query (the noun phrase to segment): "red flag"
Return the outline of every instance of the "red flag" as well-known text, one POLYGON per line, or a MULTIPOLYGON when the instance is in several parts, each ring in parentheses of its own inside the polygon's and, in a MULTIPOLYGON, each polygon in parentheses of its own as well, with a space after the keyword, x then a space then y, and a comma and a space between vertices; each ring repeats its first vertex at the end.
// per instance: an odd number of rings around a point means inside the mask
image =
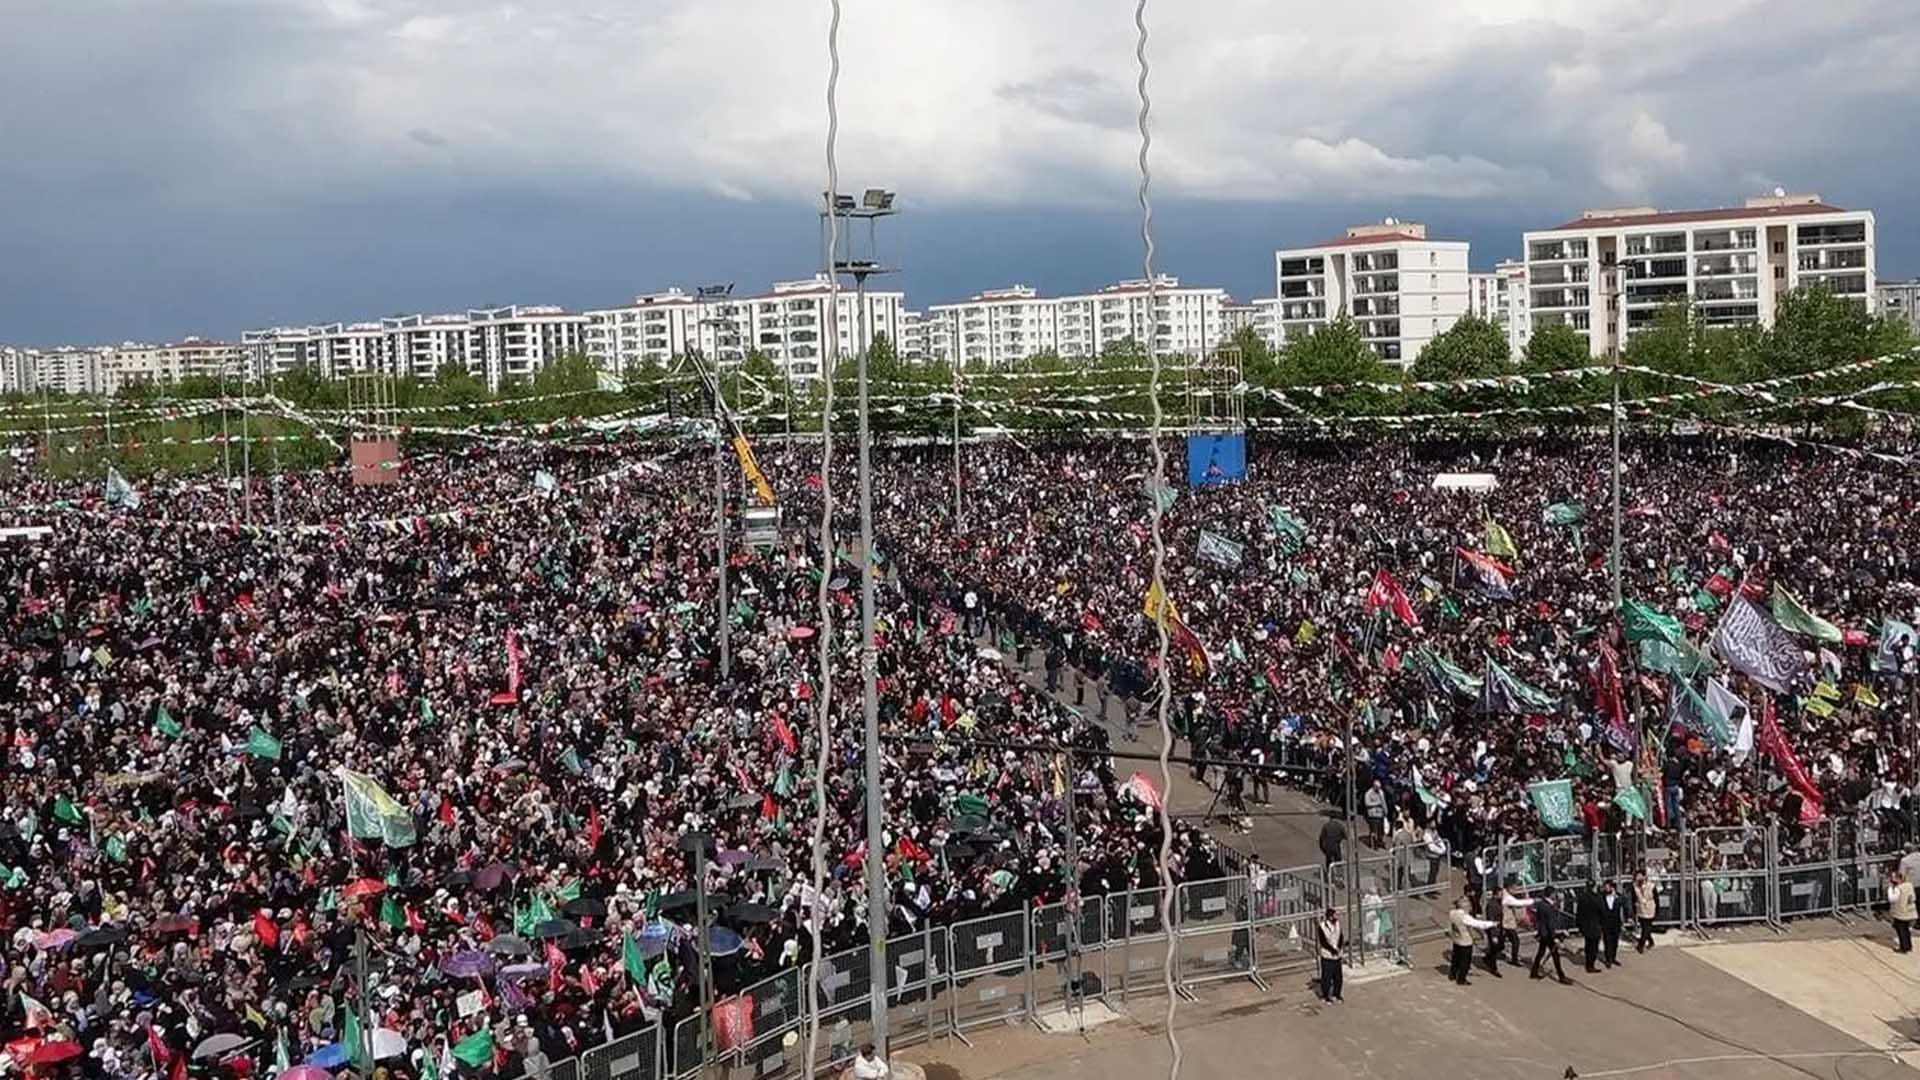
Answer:
POLYGON ((1716 530, 1711 533, 1709 539, 1709 549, 1723 553, 1731 552, 1732 548, 1728 539, 1720 532, 1716 530))
POLYGON ((1383 608, 1389 608, 1408 627, 1419 626, 1419 620, 1405 592, 1390 572, 1382 568, 1377 573, 1366 599, 1366 608, 1370 612, 1383 608))
POLYGON ((1594 671, 1594 706, 1599 717, 1605 720, 1617 745, 1628 746, 1632 741, 1622 694, 1622 685, 1617 653, 1609 643, 1602 641, 1599 647, 1599 658, 1594 671))
POLYGON ((265 908, 256 912, 253 921, 253 927, 256 935, 266 948, 271 949, 278 947, 280 931, 278 926, 270 917, 265 908))
POLYGON ((443 794, 438 811, 438 817, 439 821, 450 828, 455 825, 455 812, 449 797, 443 794))
POLYGON ((1100 633, 1103 629, 1103 623, 1091 610, 1083 612, 1081 619, 1081 626, 1089 633, 1100 633))
POLYGON ((1734 587, 1732 582, 1719 573, 1715 573, 1706 580, 1703 587, 1709 593, 1724 600, 1730 596, 1734 587))
POLYGON ((1122 790, 1130 792, 1143 803, 1156 810, 1162 809, 1163 797, 1151 780, 1142 773, 1135 771, 1123 786, 1122 790))
POLYGON ((1802 822, 1816 821, 1820 818, 1823 807, 1823 798, 1790 746, 1778 724, 1773 694, 1763 692, 1763 703, 1761 724, 1755 739, 1756 748, 1772 757, 1780 767, 1787 780, 1803 796, 1802 822))
POLYGON ((1382 666, 1388 673, 1396 673, 1400 671, 1402 664, 1400 653, 1396 645, 1389 644, 1382 655, 1382 666))
POLYGON ((941 706, 943 728, 952 728, 957 720, 958 712, 955 702, 950 695, 943 694, 941 706))
POLYGON ((754 1000, 752 995, 741 994, 715 1003, 712 1009, 712 1025, 716 1049, 722 1052, 746 1046, 754 1038, 754 1000))
POLYGON ((171 1051, 160 1037, 157 1026, 149 1025, 146 1032, 148 1047, 152 1056, 155 1067, 159 1069, 167 1069, 171 1059, 171 1051))
POLYGON ((188 1080, 187 1061, 187 1054, 176 1054, 173 1058, 170 1074, 170 1080, 188 1080))
POLYGON ((773 734, 788 754, 797 754, 798 750, 797 742, 791 729, 782 715, 776 712, 773 716, 773 734))
POLYGON ((778 807, 771 794, 763 794, 763 800, 761 806, 762 819, 773 820, 778 817, 778 807))
POLYGON ((597 804, 591 804, 588 827, 589 850, 597 851, 602 837, 602 827, 601 818, 597 808, 597 804))
POLYGON ((516 632, 510 629, 505 634, 505 645, 508 669, 508 685, 506 691, 492 695, 491 704, 515 704, 519 699, 519 692, 522 682, 522 653, 516 632))
POLYGON ((414 906, 408 905, 404 908, 406 925, 410 931, 417 934, 423 932, 425 928, 424 921, 414 906))

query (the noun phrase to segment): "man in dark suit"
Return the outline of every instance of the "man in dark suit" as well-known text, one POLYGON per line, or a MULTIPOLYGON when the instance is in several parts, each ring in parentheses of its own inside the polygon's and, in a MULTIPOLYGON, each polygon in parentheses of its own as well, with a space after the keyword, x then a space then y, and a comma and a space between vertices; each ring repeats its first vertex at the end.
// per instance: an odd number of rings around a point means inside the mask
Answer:
POLYGON ((1601 948, 1603 918, 1601 901, 1591 882, 1581 887, 1576 906, 1576 922, 1583 938, 1585 969, 1589 974, 1597 972, 1597 961, 1601 948))
POLYGON ((1601 925, 1603 940, 1603 960, 1607 967, 1615 967, 1618 963, 1618 949, 1623 926, 1627 900, 1617 892, 1615 881, 1609 880, 1603 884, 1601 896, 1601 925))
POLYGON ((1543 977, 1541 967, 1548 955, 1552 957, 1556 978, 1563 983, 1572 982, 1564 974, 1558 949, 1560 930, 1564 916, 1555 905, 1557 897, 1553 886, 1546 886, 1539 897, 1534 899, 1531 904, 1533 912, 1538 945, 1531 969, 1531 978, 1538 979, 1543 977))

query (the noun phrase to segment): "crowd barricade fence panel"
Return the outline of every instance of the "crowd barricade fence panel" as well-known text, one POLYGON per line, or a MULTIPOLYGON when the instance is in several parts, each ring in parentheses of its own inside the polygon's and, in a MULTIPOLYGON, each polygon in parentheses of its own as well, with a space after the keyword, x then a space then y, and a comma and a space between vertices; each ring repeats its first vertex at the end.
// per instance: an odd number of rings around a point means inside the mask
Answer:
POLYGON ((1036 907, 1032 914, 1032 1001, 1036 1014, 1072 999, 1072 980, 1080 979, 1080 999, 1105 998, 1109 955, 1105 922, 1107 907, 1102 897, 1093 897, 1074 904, 1060 903, 1036 907))
POLYGON ((981 1026, 1025 1018, 1032 1016, 1028 913, 1020 911, 957 923, 949 928, 949 970, 953 989, 951 1011, 955 1029, 962 1031, 981 1026))
POLYGON ((1700 927, 1772 920, 1772 842, 1768 830, 1755 826, 1697 829, 1687 834, 1689 894, 1694 907, 1694 924, 1700 927))
POLYGON ((1123 999, 1133 995, 1161 993, 1165 990, 1169 934, 1161 912, 1164 889, 1151 888, 1110 895, 1106 901, 1109 954, 1109 970, 1110 985, 1118 988, 1123 999))
POLYGON ((1180 986, 1188 989, 1207 982, 1237 978, 1254 978, 1256 972, 1250 899, 1247 879, 1241 876, 1181 884, 1177 890, 1178 922, 1177 926, 1176 977, 1180 986))
POLYGON ((1838 891, 1835 830, 1831 821, 1821 821, 1809 826, 1774 830, 1774 915, 1776 920, 1833 914, 1836 909, 1838 891))

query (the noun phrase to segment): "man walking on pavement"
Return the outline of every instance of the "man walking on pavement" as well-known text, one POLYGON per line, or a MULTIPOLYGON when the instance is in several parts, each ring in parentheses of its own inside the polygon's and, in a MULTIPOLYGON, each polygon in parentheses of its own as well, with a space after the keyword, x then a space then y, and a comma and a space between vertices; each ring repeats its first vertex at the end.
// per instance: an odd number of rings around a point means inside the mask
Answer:
POLYGON ((1619 895, 1615 884, 1611 879, 1603 884, 1601 896, 1601 924, 1603 944, 1602 960, 1608 968, 1618 966, 1618 953, 1625 912, 1625 898, 1619 895))
POLYGON ((1562 984, 1571 984, 1571 980, 1564 974, 1558 947, 1560 935, 1559 931, 1564 916, 1555 905, 1555 891, 1551 885, 1544 887, 1540 896, 1527 903, 1532 908, 1538 945, 1531 969, 1531 977, 1535 979, 1543 978, 1542 965, 1547 957, 1551 956, 1556 977, 1562 984))
POLYGON ((1509 952, 1509 963, 1516 967, 1520 966, 1519 951, 1520 930, 1519 912, 1531 907, 1532 901, 1515 895, 1516 878, 1510 875, 1504 881, 1499 895, 1498 926, 1497 931, 1488 935, 1486 962, 1490 974, 1501 978, 1497 963, 1503 947, 1509 952))
POLYGON ((1889 907, 1888 917, 1894 925, 1897 943, 1896 951, 1900 953, 1912 953, 1912 928, 1917 916, 1916 908, 1915 887, 1905 874, 1897 870, 1890 877, 1887 892, 1889 907))

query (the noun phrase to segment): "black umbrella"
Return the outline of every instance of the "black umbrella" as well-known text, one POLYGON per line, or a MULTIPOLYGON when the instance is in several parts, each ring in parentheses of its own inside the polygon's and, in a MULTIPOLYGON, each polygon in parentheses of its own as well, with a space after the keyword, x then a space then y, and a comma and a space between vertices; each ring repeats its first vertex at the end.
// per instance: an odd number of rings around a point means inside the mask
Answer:
POLYGON ((563 937, 574 930, 579 929, 578 925, 568 920, 555 918, 543 921, 535 927, 535 936, 542 939, 553 939, 563 937))
POLYGON ((594 946, 601 940, 602 936, 598 930, 583 928, 577 928, 570 931, 563 937, 559 939, 559 946, 564 952, 594 946))
POLYGON ((727 804, 728 808, 737 810, 755 808, 761 805, 761 796, 750 794, 744 794, 733 797, 727 804))
POLYGON ((496 955, 507 956, 523 956, 532 954, 532 946, 525 940, 515 935, 498 935, 485 944, 485 950, 496 955))
POLYGON ((127 934, 123 929, 113 926, 106 926, 90 930, 76 937, 71 944, 72 948, 78 950, 114 947, 127 941, 127 934))
POLYGON ((471 870, 461 869, 448 874, 443 880, 442 884, 449 888, 465 887, 473 883, 476 877, 471 870))
POLYGON ((746 924, 753 923, 771 923, 776 914, 768 905, 752 902, 746 902, 733 905, 727 911, 725 917, 727 921, 746 924))
POLYGON ((566 914, 583 917, 604 917, 607 911, 605 902, 598 898, 580 897, 565 902, 560 909, 566 914))
POLYGON ((692 908, 697 906, 697 898, 695 893, 691 891, 681 891, 668 894, 660 900, 660 910, 674 910, 692 908))
POLYGON ((787 864, 781 860, 768 856, 760 855, 754 857, 742 866, 746 872, 782 872, 788 869, 787 864))
POLYGON ((316 974, 300 974, 288 979, 285 985, 291 990, 302 990, 327 985, 330 981, 327 977, 316 974))

